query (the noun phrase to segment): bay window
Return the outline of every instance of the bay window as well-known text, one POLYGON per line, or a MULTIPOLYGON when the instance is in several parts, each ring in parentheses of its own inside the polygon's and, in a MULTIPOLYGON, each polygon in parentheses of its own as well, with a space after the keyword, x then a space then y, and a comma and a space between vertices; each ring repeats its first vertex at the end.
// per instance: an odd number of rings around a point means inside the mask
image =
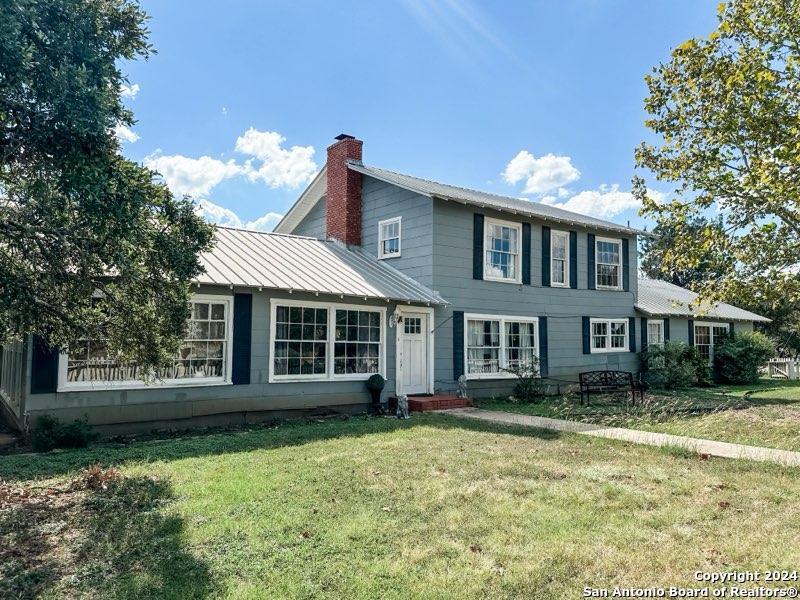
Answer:
POLYGON ((465 316, 465 358, 466 374, 469 379, 514 377, 507 369, 530 363, 534 358, 538 358, 537 318, 479 315, 469 315, 465 316))
POLYGON ((488 280, 521 283, 520 254, 521 224, 486 218, 485 223, 485 242, 484 279, 488 280))
POLYGON ((628 351, 628 319, 591 319, 591 352, 596 353, 628 351))
POLYGON ((372 374, 381 373, 383 369, 385 350, 385 308, 379 308, 271 299, 272 324, 270 338, 271 355, 269 381, 288 381, 351 379, 365 379, 372 374))
POLYGON ((109 387, 138 387, 146 385, 145 380, 151 380, 148 385, 180 386, 178 385, 226 383, 230 381, 231 307, 231 297, 221 296, 197 295, 192 298, 186 336, 171 363, 154 373, 144 372, 135 362, 125 361, 109 352, 106 338, 100 337, 85 339, 62 355, 59 373, 59 389, 87 389, 109 387))
POLYGON ((613 239, 597 237, 595 241, 596 273, 596 287, 599 289, 612 289, 617 290, 622 288, 622 278, 621 274, 622 266, 622 253, 621 251, 622 243, 620 239, 613 239))

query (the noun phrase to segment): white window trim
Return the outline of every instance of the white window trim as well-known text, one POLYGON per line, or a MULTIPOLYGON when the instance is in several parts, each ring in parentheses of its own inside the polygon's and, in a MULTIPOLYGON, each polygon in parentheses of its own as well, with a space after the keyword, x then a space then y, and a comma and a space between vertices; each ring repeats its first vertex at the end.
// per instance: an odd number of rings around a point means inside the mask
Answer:
POLYGON ((713 364, 714 356, 714 327, 725 328, 728 332, 730 325, 726 322, 698 321, 693 322, 693 346, 697 347, 697 326, 705 326, 709 327, 709 364, 713 364))
POLYGON ((225 385, 231 385, 232 369, 233 332, 232 328, 233 318, 233 296, 205 294, 195 294, 190 298, 190 302, 213 302, 226 304, 226 342, 227 347, 224 365, 224 376, 186 379, 165 379, 146 382, 139 380, 76 382, 67 382, 68 354, 65 352, 60 353, 57 392, 107 390, 150 389, 158 388, 191 387, 225 385))
POLYGON ((402 248, 402 217, 398 216, 390 219, 379 221, 378 226, 378 259, 384 259, 397 258, 401 256, 402 248), (389 225, 396 222, 398 226, 398 233, 397 237, 398 241, 398 251, 394 253, 385 254, 383 250, 383 242, 387 239, 394 239, 392 238, 383 238, 383 229, 384 225, 389 225))
POLYGON ((551 230, 550 245, 550 287, 561 287, 566 288, 570 286, 570 235, 568 231, 555 230, 551 230), (554 263, 554 251, 553 253, 555 237, 561 237, 565 238, 565 267, 564 271, 565 275, 565 279, 563 283, 555 283, 553 275, 554 271, 553 267, 554 263))
POLYGON ((489 281, 518 284, 522 283, 522 256, 523 252, 522 243, 522 224, 514 222, 486 217, 484 220, 483 245, 483 279, 489 281), (489 266, 487 258, 489 245, 488 246, 490 225, 497 225, 517 229, 517 262, 516 269, 517 273, 515 278, 506 278, 487 275, 489 266))
POLYGON ((663 346, 666 340, 665 338, 664 321, 663 319, 646 319, 646 326, 647 328, 646 333, 646 337, 648 346, 653 345, 663 346), (660 327, 660 340, 657 342, 650 342, 650 333, 649 328, 650 324, 658 324, 660 327))
MULTIPOLYGON (((595 239, 595 287, 599 290, 604 290, 619 291, 623 289, 624 274, 623 273, 623 242, 622 238, 610 238, 597 236, 595 239), (600 285, 598 282, 598 270, 600 263, 598 259, 599 254, 598 249, 598 244, 601 242, 619 243, 619 262, 617 263, 619 267, 619 282, 617 286, 612 286, 600 285)), ((611 263, 601 263, 604 264, 613 264, 611 263)))
POLYGON ((469 380, 514 379, 515 375, 506 371, 501 371, 497 373, 469 373, 468 362, 468 321, 472 320, 493 321, 499 321, 500 325, 499 332, 500 336, 499 357, 501 369, 505 367, 506 355, 506 341, 505 326, 506 322, 523 322, 535 324, 534 335, 535 350, 534 354, 537 360, 540 358, 539 329, 539 317, 482 314, 472 313, 464 313, 464 338, 463 342, 464 364, 464 373, 468 381, 469 380))
POLYGON ((630 352, 630 324, 628 318, 590 318, 590 354, 616 353, 630 352), (625 348, 611 348, 611 323, 624 323, 625 327, 625 348), (608 343, 606 348, 594 348, 593 344, 594 332, 594 323, 608 323, 606 338, 608 343))
MULTIPOLYGON (((409 313, 423 313, 427 315, 427 324, 428 330, 427 334, 428 354, 427 358, 428 380, 427 384, 428 388, 427 393, 434 393, 434 309, 430 307, 406 306, 398 305, 397 310, 401 315, 409 313)), ((402 385, 400 381, 401 363, 402 358, 400 349, 402 332, 399 324, 396 327, 395 345, 396 351, 395 361, 396 385, 396 393, 402 394, 402 385)))
POLYGON ((335 312, 337 309, 346 310, 358 310, 380 312, 380 342, 378 374, 386 378, 386 307, 326 302, 318 302, 270 298, 270 307, 269 343, 267 360, 269 364, 268 377, 269 383, 283 383, 317 381, 365 381, 374 373, 334 375, 335 312), (326 356, 326 374, 290 375, 275 375, 274 370, 274 352, 276 328, 276 313, 278 305, 291 307, 324 308, 328 310, 328 334, 326 356))

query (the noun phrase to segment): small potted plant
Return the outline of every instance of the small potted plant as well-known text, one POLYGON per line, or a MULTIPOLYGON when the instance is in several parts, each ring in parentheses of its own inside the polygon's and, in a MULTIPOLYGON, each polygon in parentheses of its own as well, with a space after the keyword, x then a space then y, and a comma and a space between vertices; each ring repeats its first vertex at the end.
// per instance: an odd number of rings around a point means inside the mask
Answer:
POLYGON ((384 413, 384 407, 381 401, 381 395, 385 385, 385 379, 379 374, 374 374, 366 381, 366 386, 371 395, 372 401, 372 412, 379 415, 384 413))

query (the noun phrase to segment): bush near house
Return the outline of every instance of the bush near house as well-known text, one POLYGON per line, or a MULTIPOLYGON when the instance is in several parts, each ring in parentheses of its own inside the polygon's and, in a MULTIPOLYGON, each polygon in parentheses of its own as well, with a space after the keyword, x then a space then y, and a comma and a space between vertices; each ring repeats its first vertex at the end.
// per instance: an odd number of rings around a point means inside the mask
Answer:
POLYGON ((517 379, 513 389, 513 398, 518 401, 527 403, 540 401, 544 398, 547 385, 540 376, 540 370, 538 358, 534 357, 527 361, 521 361, 505 369, 508 372, 514 375, 517 379))
POLYGON ((696 348, 679 341, 666 341, 662 346, 652 345, 640 353, 641 369, 643 381, 651 388, 662 389, 679 389, 699 385, 707 385, 711 383, 711 375, 708 366, 696 348))
POLYGON ((720 383, 737 384, 749 384, 756 383, 759 378, 759 369, 771 358, 775 355, 775 347, 772 341, 763 334, 756 332, 745 332, 724 338, 714 349, 714 370, 716 378, 720 383))
POLYGON ((75 420, 70 423, 62 423, 57 419, 48 415, 44 415, 39 418, 31 436, 31 444, 36 451, 47 451, 57 448, 83 448, 99 437, 89 424, 87 419, 75 420))

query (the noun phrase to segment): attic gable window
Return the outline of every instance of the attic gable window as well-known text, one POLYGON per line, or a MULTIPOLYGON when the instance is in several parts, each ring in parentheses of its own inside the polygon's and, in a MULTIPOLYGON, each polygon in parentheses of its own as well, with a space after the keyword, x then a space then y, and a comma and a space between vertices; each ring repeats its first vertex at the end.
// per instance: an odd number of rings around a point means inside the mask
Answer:
POLYGON ((378 225, 379 229, 379 239, 378 258, 382 259, 387 258, 392 258, 401 256, 401 217, 397 217, 391 219, 380 221, 378 225))
POLYGON ((484 231, 485 235, 484 279, 494 281, 521 283, 520 254, 521 224, 486 218, 484 231))
POLYGON ((622 267, 622 241, 619 239, 613 239, 597 237, 595 242, 596 256, 596 289, 617 290, 622 289, 622 279, 621 275, 622 267))

